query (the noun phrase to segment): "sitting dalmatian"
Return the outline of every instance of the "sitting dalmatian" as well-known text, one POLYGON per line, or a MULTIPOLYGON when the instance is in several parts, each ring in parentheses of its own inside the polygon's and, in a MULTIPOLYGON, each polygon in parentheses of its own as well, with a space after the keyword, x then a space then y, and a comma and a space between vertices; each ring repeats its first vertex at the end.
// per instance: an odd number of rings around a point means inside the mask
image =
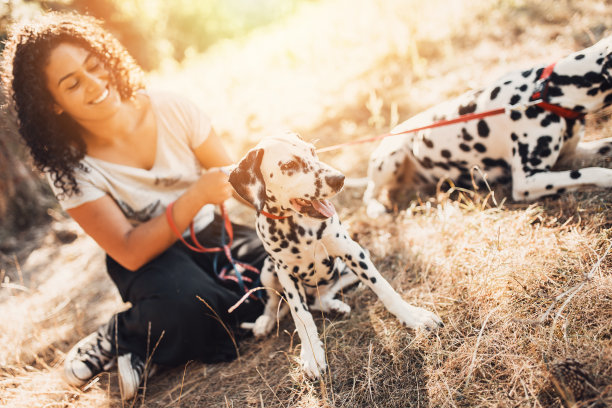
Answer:
POLYGON ((395 127, 390 133, 400 133, 425 126, 440 120, 451 120, 463 115, 477 113, 507 107, 505 113, 460 123, 385 138, 370 157, 368 172, 368 185, 364 195, 368 215, 374 218, 387 210, 378 199, 384 189, 388 192, 402 188, 418 190, 435 186, 440 180, 451 179, 456 185, 469 188, 472 184, 472 169, 478 166, 487 176, 487 181, 500 185, 512 183, 512 198, 517 201, 532 200, 546 195, 562 193, 588 185, 606 188, 612 187, 612 168, 589 167, 571 171, 554 171, 554 165, 588 159, 594 160, 612 156, 612 137, 590 142, 580 142, 584 132, 584 115, 601 109, 612 104, 612 37, 608 37, 582 51, 576 52, 547 67, 539 66, 519 72, 509 73, 483 89, 469 92, 457 98, 432 107, 395 127))
POLYGON ((334 297, 340 289, 360 280, 372 289, 391 313, 410 328, 432 329, 442 325, 440 318, 433 313, 406 303, 377 270, 364 249, 349 237, 329 199, 343 188, 344 176, 336 170, 318 160, 313 146, 305 142, 294 133, 283 136, 265 139, 249 152, 231 172, 229 180, 238 194, 253 205, 257 211, 256 229, 269 255, 261 274, 262 285, 266 287, 268 296, 264 312, 251 327, 256 336, 262 336, 269 333, 286 310, 284 303, 279 307, 279 293, 283 292, 296 325, 301 342, 301 358, 304 371, 310 378, 317 378, 326 368, 325 353, 318 335, 315 323, 309 310, 308 299, 313 299, 312 309, 349 314, 351 307, 334 297))

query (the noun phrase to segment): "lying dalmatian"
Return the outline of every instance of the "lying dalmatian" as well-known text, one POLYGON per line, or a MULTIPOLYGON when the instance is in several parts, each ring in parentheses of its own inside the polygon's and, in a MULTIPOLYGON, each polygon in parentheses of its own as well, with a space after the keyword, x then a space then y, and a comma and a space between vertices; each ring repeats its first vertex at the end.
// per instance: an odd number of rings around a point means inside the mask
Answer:
POLYGON ((301 341, 301 358, 304 371, 310 378, 317 378, 326 368, 325 353, 318 335, 316 326, 309 309, 308 300, 313 299, 310 309, 348 314, 351 307, 334 297, 339 290, 359 280, 371 288, 389 311, 408 327, 432 329, 442 325, 440 318, 433 313, 406 303, 377 270, 364 250, 349 237, 329 200, 343 188, 344 176, 336 170, 318 160, 313 146, 305 142, 294 133, 283 136, 265 139, 249 152, 230 173, 229 181, 240 196, 254 205, 258 213, 256 224, 257 231, 269 255, 261 274, 262 285, 266 287, 268 296, 264 312, 251 327, 256 336, 267 335, 274 327, 278 318, 285 314, 287 309, 283 302, 279 312, 279 293, 284 292, 301 341))
POLYGON ((532 200, 546 195, 562 193, 588 185, 606 188, 612 187, 612 168, 589 167, 571 171, 555 171, 555 165, 588 159, 592 162, 612 156, 612 137, 590 142, 580 142, 584 132, 584 114, 595 112, 612 104, 612 37, 608 37, 582 51, 576 52, 547 67, 539 66, 519 72, 509 73, 483 89, 469 92, 457 98, 432 107, 395 127, 391 133, 398 133, 425 126, 436 121, 453 119, 466 114, 472 114, 504 107, 510 108, 504 113, 471 121, 385 138, 371 155, 368 168, 368 185, 364 195, 368 215, 375 217, 386 211, 385 207, 378 199, 383 191, 391 192, 400 188, 420 190, 434 186, 441 180, 450 179, 458 186, 468 187, 472 185, 471 171, 477 165, 487 176, 487 181, 500 185, 512 183, 512 198, 517 201, 532 200))

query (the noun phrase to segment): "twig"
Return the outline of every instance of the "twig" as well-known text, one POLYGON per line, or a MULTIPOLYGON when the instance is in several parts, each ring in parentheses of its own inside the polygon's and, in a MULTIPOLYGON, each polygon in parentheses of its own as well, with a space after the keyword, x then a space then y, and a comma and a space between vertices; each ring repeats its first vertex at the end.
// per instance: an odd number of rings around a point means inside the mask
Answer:
POLYGON ((188 361, 185 365, 182 377, 181 382, 179 393, 178 401, 178 405, 180 405, 180 402, 182 394, 186 372, 188 365, 193 361, 188 361))
POLYGON ((282 406, 285 407, 285 406, 282 401, 277 395, 274 390, 269 384, 268 382, 264 377, 259 370, 259 367, 256 367, 256 370, 266 385, 270 390, 275 397, 282 406))
MULTIPOLYGON (((587 283, 592 277, 597 269, 608 254, 612 248, 612 242, 610 242, 607 249, 601 257, 599 257, 596 263, 582 281, 578 284, 566 291, 555 299, 555 302, 560 300, 563 296, 567 295, 567 298, 561 306, 555 315, 551 328, 549 339, 549 347, 553 336, 556 323, 562 312, 572 299, 587 283)), ((547 315, 551 309, 550 307, 547 311, 547 315)), ((552 307, 556 303, 553 303, 552 307)))
POLYGON ((237 343, 231 331, 230 330, 217 313, 205 300, 198 295, 196 295, 197 299, 198 299, 208 307, 214 314, 216 319, 222 326, 225 329, 229 336, 235 348, 237 355, 239 361, 240 359, 240 355, 237 343))
POLYGON ((489 312, 484 321, 480 331, 477 338, 476 344, 474 350, 466 379, 465 386, 467 388, 474 368, 477 352, 482 336, 483 332, 490 317, 499 307, 499 305, 489 312))

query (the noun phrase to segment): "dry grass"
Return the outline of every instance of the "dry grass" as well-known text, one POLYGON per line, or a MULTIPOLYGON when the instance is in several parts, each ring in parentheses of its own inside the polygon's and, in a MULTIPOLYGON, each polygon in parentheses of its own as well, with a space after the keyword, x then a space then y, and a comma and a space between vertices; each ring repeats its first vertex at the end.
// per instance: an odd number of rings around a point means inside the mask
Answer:
MULTIPOLYGON (((243 342, 239 361, 209 366, 195 362, 163 372, 149 380, 145 396, 127 404, 120 401, 116 373, 103 374, 84 391, 67 387, 60 378, 60 367, 68 347, 124 307, 105 273, 101 251, 71 223, 56 213, 57 223, 33 233, 16 254, 1 254, 0 327, 0 405, 14 407, 383 407, 560 407, 560 402, 548 378, 548 364, 570 356, 584 363, 604 401, 612 405, 612 256, 604 256, 612 241, 612 192, 604 191, 583 192, 529 204, 513 204, 470 193, 424 197, 379 221, 368 220, 360 202, 361 189, 346 189, 335 203, 352 234, 370 251, 381 272, 409 302, 437 311, 447 326, 430 337, 401 328, 370 291, 360 287, 344 294, 353 311, 348 320, 330 316, 316 319, 326 343, 330 371, 320 382, 305 380, 297 363, 299 344, 291 319, 282 320, 277 337, 243 342), (62 231, 76 231, 77 240, 61 246, 62 231)), ((286 22, 265 29, 244 40, 221 44, 205 55, 150 76, 151 85, 185 93, 201 104, 213 119, 216 129, 230 141, 237 157, 261 138, 278 130, 293 129, 322 146, 384 132, 397 121, 450 96, 485 83, 507 70, 556 59, 601 37, 612 24, 612 10, 598 0, 446 2, 333 0, 311 3, 286 22)), ((366 145, 328 154, 323 159, 353 176, 363 176, 370 146, 366 145)), ((608 114, 589 119, 588 138, 611 137, 608 114)))

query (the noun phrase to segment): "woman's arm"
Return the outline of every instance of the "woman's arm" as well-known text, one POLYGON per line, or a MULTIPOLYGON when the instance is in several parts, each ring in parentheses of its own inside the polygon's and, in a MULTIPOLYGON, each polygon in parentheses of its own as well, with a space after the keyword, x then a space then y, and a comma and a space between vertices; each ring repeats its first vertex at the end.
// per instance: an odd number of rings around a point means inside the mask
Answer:
MULTIPOLYGON (((177 238, 168 225, 165 214, 156 217, 135 227, 131 225, 118 206, 109 195, 68 210, 68 214, 99 244, 106 253, 126 268, 135 271, 171 246, 177 238)), ((219 170, 212 170, 205 173, 181 196, 176 200, 173 210, 173 215, 176 226, 180 231, 184 231, 201 208, 207 204, 218 204, 231 197, 233 190, 228 181, 228 176, 219 170)))

